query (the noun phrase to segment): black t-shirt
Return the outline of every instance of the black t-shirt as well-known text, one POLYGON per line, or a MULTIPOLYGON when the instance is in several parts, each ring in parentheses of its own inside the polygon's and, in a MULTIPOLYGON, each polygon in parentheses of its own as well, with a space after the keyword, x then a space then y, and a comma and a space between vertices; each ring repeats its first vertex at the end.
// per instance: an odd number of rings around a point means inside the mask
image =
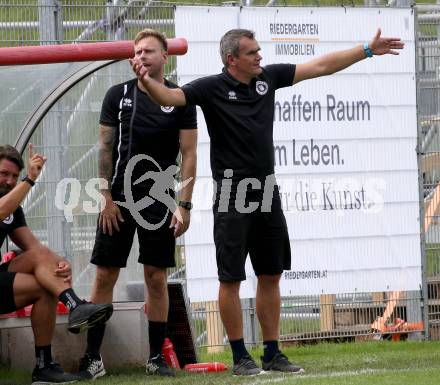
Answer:
POLYGON ((233 180, 237 182, 244 178, 256 178, 264 181, 265 177, 274 173, 273 128, 274 100, 276 89, 292 85, 295 73, 295 64, 276 64, 263 67, 260 75, 253 79, 249 85, 241 83, 232 77, 225 68, 221 74, 201 78, 187 84, 182 87, 187 103, 200 105, 204 114, 211 140, 211 166, 213 177, 217 182, 224 178, 224 170, 233 169, 233 180))
POLYGON ((9 235, 11 232, 20 227, 27 226, 24 214, 22 208, 19 206, 14 213, 10 215, 2 221, 0 223, 0 247, 1 247, 7 235, 9 235))
MULTIPOLYGON (((124 173, 129 159, 137 154, 143 154, 153 158, 156 164, 148 160, 143 160, 136 164, 131 180, 132 183, 148 171, 159 171, 157 165, 159 165, 163 171, 170 166, 176 164, 176 160, 179 150, 179 130, 197 128, 196 111, 195 106, 175 107, 163 107, 151 100, 149 96, 138 88, 137 79, 133 79, 128 82, 116 85, 109 89, 104 97, 100 118, 100 124, 116 128, 116 139, 113 151, 113 165, 112 194, 118 196, 123 192, 124 173)), ((178 86, 166 80, 165 85, 170 88, 174 88, 178 86)), ((148 186, 150 182, 148 180, 138 186, 141 189, 148 186)))

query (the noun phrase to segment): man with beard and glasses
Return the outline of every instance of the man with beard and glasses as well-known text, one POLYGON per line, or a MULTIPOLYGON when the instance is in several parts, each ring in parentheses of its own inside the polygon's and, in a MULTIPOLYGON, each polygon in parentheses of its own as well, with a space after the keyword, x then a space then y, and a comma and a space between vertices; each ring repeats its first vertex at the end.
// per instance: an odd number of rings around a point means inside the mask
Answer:
POLYGON ((79 333, 96 324, 105 322, 111 315, 113 309, 111 304, 101 305, 89 304, 77 297, 71 286, 71 265, 42 244, 27 227, 24 214, 20 204, 33 186, 47 159, 40 154, 33 154, 32 144, 29 144, 29 158, 25 177, 18 183, 19 174, 24 167, 23 159, 14 147, 7 145, 0 145, 0 247, 7 236, 21 249, 17 257, 8 262, 0 264, 0 314, 6 314, 32 304, 31 321, 35 342, 36 365, 32 374, 33 384, 59 384, 75 382, 81 378, 64 372, 57 363, 53 362, 51 354, 51 342, 55 326, 58 299, 69 308, 69 319, 68 330, 75 334, 79 333))
POLYGON ((261 66, 260 47, 252 31, 244 29, 235 29, 227 32, 222 38, 220 44, 220 54, 224 67, 222 73, 197 79, 179 88, 172 89, 165 87, 154 79, 136 56, 130 62, 141 83, 158 103, 171 106, 199 105, 203 111, 210 137, 210 156, 213 177, 218 186, 214 208, 214 238, 220 287, 219 292, 219 305, 221 318, 226 329, 233 354, 233 372, 237 375, 255 375, 265 371, 277 371, 293 373, 302 373, 304 369, 291 363, 278 348, 280 311, 280 297, 279 282, 283 271, 291 268, 291 255, 288 231, 274 175, 273 121, 275 90, 309 79, 329 75, 342 70, 357 62, 374 55, 396 54, 404 45, 399 38, 382 38, 379 29, 372 40, 356 47, 324 55, 302 64, 276 64, 261 66), (256 295, 256 310, 262 331, 264 352, 261 369, 246 350, 243 337, 243 322, 239 294, 240 282, 246 279, 244 266, 248 253, 258 280, 256 295))
MULTIPOLYGON (((167 267, 175 267, 175 238, 183 234, 189 227, 192 192, 196 168, 197 120, 194 106, 176 108, 158 104, 154 102, 139 80, 135 78, 124 83, 113 86, 106 93, 101 110, 99 134, 99 177, 106 179, 108 188, 101 191, 105 199, 105 206, 99 216, 95 243, 91 263, 97 265, 96 276, 91 297, 92 303, 103 303, 112 301, 114 288, 121 268, 125 268, 136 231, 140 247, 138 261, 142 264, 147 293, 147 311, 150 353, 146 368, 147 375, 174 376, 174 371, 168 367, 162 353, 162 347, 166 334, 169 303, 167 283, 167 267), (181 156, 181 180, 190 183, 183 183, 178 205, 174 199, 174 175, 177 171, 176 160, 180 150, 181 156), (132 200, 138 204, 143 203, 144 208, 133 214, 128 204, 132 200), (128 186, 124 185, 124 176, 128 177, 128 186)), ((157 81, 169 88, 178 87, 164 78, 164 67, 167 61, 167 41, 164 35, 151 29, 145 29, 137 34, 134 41, 135 56, 157 81)), ((80 376, 91 380, 106 374, 100 350, 105 332, 105 325, 100 325, 88 331, 86 352, 80 363, 80 376)))

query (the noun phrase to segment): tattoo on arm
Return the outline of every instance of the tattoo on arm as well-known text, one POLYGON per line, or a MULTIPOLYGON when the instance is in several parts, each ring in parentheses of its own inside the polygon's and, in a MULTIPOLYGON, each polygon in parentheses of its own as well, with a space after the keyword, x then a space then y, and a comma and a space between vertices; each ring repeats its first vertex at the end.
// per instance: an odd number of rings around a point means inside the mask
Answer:
POLYGON ((99 161, 98 172, 100 178, 104 178, 108 183, 108 188, 110 188, 111 181, 113 169, 113 149, 115 141, 116 133, 116 128, 100 125, 99 136, 99 153, 98 157, 99 161))

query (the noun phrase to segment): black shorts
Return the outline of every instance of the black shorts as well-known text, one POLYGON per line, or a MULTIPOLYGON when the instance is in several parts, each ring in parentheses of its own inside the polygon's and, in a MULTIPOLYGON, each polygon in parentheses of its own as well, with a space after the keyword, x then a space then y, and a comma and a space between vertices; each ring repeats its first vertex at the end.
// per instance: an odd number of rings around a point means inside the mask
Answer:
MULTIPOLYGON (((290 244, 286 221, 281 206, 279 195, 276 190, 273 199, 272 212, 263 212, 259 209, 251 213, 240 213, 231 204, 227 212, 219 212, 217 206, 218 198, 214 207, 214 239, 216 247, 216 256, 219 281, 229 282, 246 280, 245 269, 245 263, 248 253, 256 275, 277 275, 290 268, 291 260, 290 244)), ((252 194, 248 199, 252 201, 252 194)))
POLYGON ((124 222, 119 222, 120 231, 113 230, 113 235, 104 234, 98 224, 96 235, 94 248, 92 254, 91 263, 99 266, 126 267, 127 261, 132 245, 136 229, 139 243, 139 255, 138 262, 145 265, 149 265, 160 268, 175 267, 175 244, 174 229, 169 228, 172 215, 163 210, 162 215, 150 215, 141 211, 143 218, 152 224, 157 224, 166 216, 165 222, 158 230, 147 230, 136 222, 129 211, 123 207, 119 206, 124 222))
POLYGON ((15 303, 14 296, 13 285, 16 273, 7 271, 9 263, 0 264, 0 314, 6 314, 17 310, 15 303))

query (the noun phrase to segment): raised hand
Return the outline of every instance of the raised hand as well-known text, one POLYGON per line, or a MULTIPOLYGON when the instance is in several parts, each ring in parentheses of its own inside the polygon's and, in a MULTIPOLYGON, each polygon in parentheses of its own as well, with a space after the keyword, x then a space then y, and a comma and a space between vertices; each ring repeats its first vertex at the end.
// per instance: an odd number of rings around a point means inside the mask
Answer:
POLYGON ((372 51, 374 55, 384 55, 386 54, 399 55, 399 52, 395 50, 400 50, 404 48, 404 44, 400 38, 393 37, 389 38, 381 38, 381 29, 379 28, 376 33, 376 34, 369 44, 369 47, 372 51))
POLYGON ((33 151, 33 145, 29 142, 28 151, 27 174, 30 179, 34 181, 37 179, 40 174, 43 167, 47 159, 47 157, 42 155, 38 153, 34 154, 33 151))

